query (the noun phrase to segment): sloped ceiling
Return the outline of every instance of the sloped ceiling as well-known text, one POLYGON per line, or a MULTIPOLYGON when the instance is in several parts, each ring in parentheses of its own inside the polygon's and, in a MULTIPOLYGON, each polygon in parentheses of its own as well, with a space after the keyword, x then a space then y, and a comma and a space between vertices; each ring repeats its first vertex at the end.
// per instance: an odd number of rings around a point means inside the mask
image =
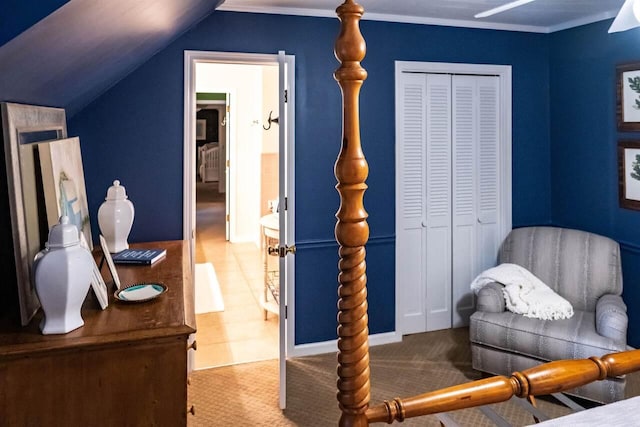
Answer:
POLYGON ((209 15, 224 0, 71 0, 0 47, 0 101, 7 101, 66 108, 68 118, 73 115, 193 25, 209 15))

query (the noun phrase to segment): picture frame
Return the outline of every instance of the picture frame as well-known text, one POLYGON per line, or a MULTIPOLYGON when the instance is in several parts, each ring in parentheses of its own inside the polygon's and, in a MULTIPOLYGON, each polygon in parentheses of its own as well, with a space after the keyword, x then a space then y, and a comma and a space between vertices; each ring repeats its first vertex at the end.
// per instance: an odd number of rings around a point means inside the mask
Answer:
MULTIPOLYGON (((38 152, 47 221, 50 227, 57 222, 62 215, 67 216, 72 224, 78 228, 81 245, 91 251, 93 247, 83 168, 79 137, 70 137, 38 144, 38 152)), ((98 266, 94 259, 91 286, 103 311, 108 307, 108 290, 98 266)))
POLYGON ((202 105, 196 115, 196 122, 204 121, 204 129, 200 139, 196 139, 201 143, 219 143, 220 113, 220 106, 201 104, 202 105))
POLYGON ((49 142, 38 146, 47 218, 50 227, 55 224, 62 215, 66 215, 84 236, 83 240, 91 251, 93 247, 87 197, 79 138, 73 137, 49 142))
POLYGON ((206 119, 197 119, 196 122, 196 140, 206 140, 206 131, 207 123, 206 119))
MULTIPOLYGON (((91 281, 90 285, 96 296, 100 306, 103 311, 108 307, 108 292, 106 284, 101 274, 100 269, 96 262, 94 257, 92 255, 92 272, 91 281)), ((80 241, 80 245, 89 250, 88 244, 83 233, 79 233, 80 241)))
POLYGON ((617 115, 617 127, 619 131, 640 131, 640 62, 635 63, 621 64, 616 67, 617 105, 616 109, 617 115))
POLYGON ((114 263, 112 258, 105 238, 101 234, 99 237, 104 259, 105 259, 109 270, 113 280, 113 281, 117 291, 121 288, 121 283, 114 263))
MULTIPOLYGON (((0 106, 2 130, 1 134, 4 147, 4 157, 7 179, 7 194, 11 223, 11 230, 20 322, 23 326, 27 325, 41 305, 36 293, 31 267, 35 256, 43 247, 48 238, 48 225, 44 209, 43 195, 41 190, 42 178, 38 164, 38 145, 54 140, 67 138, 66 116, 64 109, 3 102, 0 106)), ((3 304, 13 304, 13 300, 3 304)))
POLYGON ((627 209, 640 210, 640 140, 621 140, 618 144, 618 159, 619 181, 619 202, 621 207, 627 209))

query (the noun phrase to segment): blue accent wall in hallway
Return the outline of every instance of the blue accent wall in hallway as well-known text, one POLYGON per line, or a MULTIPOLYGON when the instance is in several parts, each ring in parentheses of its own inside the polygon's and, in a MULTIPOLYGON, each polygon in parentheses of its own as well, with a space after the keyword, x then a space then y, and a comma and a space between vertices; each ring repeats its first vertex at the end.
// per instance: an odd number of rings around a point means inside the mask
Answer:
MULTIPOLYGON (((89 201, 94 227, 97 209, 113 179, 120 179, 137 209, 131 241, 182 239, 183 65, 184 50, 232 51, 274 54, 281 49, 296 56, 296 243, 296 344, 336 339, 337 248, 333 240, 334 215, 339 204, 333 169, 341 138, 340 91, 331 74, 339 66, 331 51, 339 28, 337 19, 317 18, 223 12, 214 12, 71 119, 69 123, 70 135, 78 135, 81 140, 89 201)), ((363 63, 369 74, 361 93, 361 121, 363 146, 370 166, 369 189, 365 195, 372 241, 368 261, 370 333, 394 331, 394 255, 395 151, 394 60, 508 64, 513 66, 513 225, 548 224, 551 220, 549 97, 549 35, 364 21, 361 26, 369 51, 363 63)))

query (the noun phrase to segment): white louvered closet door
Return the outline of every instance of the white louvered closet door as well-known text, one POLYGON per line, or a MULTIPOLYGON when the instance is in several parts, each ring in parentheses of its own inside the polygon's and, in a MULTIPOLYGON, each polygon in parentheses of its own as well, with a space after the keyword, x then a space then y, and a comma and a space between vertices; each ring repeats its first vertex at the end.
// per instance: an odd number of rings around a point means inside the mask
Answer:
POLYGON ((404 334, 435 330, 466 325, 474 309, 474 299, 468 285, 479 272, 494 265, 500 242, 500 192, 499 77, 491 76, 411 73, 403 75, 402 94, 399 100, 397 193, 399 197, 396 216, 396 275, 401 308, 398 329, 404 334))
POLYGON ((500 166, 504 159, 500 144, 502 138, 500 134, 499 77, 491 77, 478 77, 479 126, 478 133, 479 140, 478 145, 479 149, 478 162, 478 183, 477 187, 478 195, 477 218, 478 226, 478 264, 474 276, 487 269, 496 265, 498 250, 503 240, 504 226, 506 222, 511 223, 511 218, 505 218, 500 215, 506 202, 500 196, 503 192, 505 183, 501 181, 500 166))
POLYGON ((397 152, 398 174, 396 185, 398 200, 396 216, 396 282, 402 286, 402 290, 398 295, 403 310, 398 317, 400 324, 396 326, 406 334, 425 331, 426 320, 426 295, 423 262, 424 244, 426 236, 423 226, 426 220, 425 199, 426 191, 425 170, 426 122, 426 80, 424 74, 408 74, 403 77, 398 108, 400 109, 398 128, 400 133, 399 137, 402 141, 402 149, 397 152))
POLYGON ((423 255, 422 265, 426 270, 426 304, 427 308, 426 331, 450 328, 452 316, 451 259, 452 251, 451 233, 452 219, 451 215, 452 187, 451 167, 452 155, 451 143, 452 133, 451 106, 451 76, 446 74, 427 74, 426 78, 427 84, 427 97, 426 126, 427 131, 425 172, 426 180, 426 251, 423 255))
POLYGON ((474 310, 474 298, 469 286, 472 280, 482 271, 495 264, 495 256, 499 246, 497 225, 499 176, 498 169, 498 145, 499 141, 498 124, 498 78, 493 76, 468 76, 454 75, 452 79, 452 110, 453 114, 452 129, 453 160, 452 165, 453 186, 452 241, 453 254, 452 261, 452 297, 454 306, 452 323, 454 327, 468 325, 470 316, 474 310))

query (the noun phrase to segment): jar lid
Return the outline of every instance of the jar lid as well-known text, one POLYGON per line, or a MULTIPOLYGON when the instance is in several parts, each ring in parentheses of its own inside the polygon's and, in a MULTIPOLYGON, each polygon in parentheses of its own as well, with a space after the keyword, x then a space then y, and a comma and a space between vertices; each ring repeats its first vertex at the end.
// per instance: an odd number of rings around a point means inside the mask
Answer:
POLYGON ((127 199, 126 191, 125 187, 120 185, 120 180, 114 180, 112 185, 107 191, 107 196, 105 200, 123 200, 127 199))
POLYGON ((59 248, 73 246, 79 244, 79 233, 78 229, 74 224, 70 223, 69 217, 63 216, 59 218, 59 222, 52 227, 49 233, 48 242, 48 248, 59 248))

